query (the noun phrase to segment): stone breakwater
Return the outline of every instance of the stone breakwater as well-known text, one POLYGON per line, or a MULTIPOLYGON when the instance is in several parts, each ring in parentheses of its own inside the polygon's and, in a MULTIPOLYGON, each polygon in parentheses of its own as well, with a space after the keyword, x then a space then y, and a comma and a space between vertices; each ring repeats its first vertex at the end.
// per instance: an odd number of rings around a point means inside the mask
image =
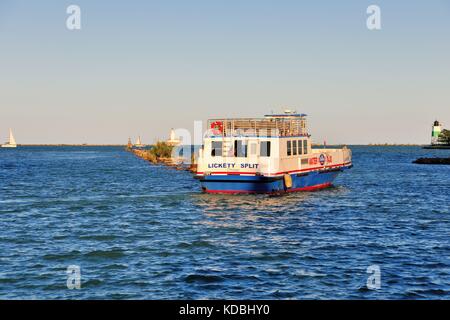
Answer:
POLYGON ((159 164, 164 165, 175 168, 177 170, 184 170, 194 172, 196 172, 197 166, 196 164, 187 164, 182 161, 182 159, 178 159, 170 157, 159 157, 154 154, 149 150, 131 149, 126 149, 131 152, 138 157, 142 159, 150 162, 154 164, 159 164))
POLYGON ((414 161, 413 162, 413 163, 418 164, 429 164, 446 165, 450 165, 450 157, 448 158, 420 158, 414 161))

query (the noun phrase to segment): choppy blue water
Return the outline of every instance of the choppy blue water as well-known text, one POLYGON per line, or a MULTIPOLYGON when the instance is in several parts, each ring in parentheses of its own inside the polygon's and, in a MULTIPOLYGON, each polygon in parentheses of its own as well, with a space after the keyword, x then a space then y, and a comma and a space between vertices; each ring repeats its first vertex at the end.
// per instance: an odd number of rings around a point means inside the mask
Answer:
POLYGON ((423 150, 418 147, 353 147, 354 168, 339 176, 335 187, 323 191, 276 196, 225 196, 200 194, 197 182, 191 178, 190 173, 150 164, 119 148, 107 147, 24 147, 14 150, 0 150, 0 299, 88 299, 215 299, 450 299, 450 166, 415 165, 410 162, 421 155, 449 155, 450 151, 423 150), (70 264, 81 267, 81 290, 68 290, 66 269, 70 264), (366 285, 368 274, 365 270, 372 265, 379 265, 381 272, 381 289, 369 290, 366 285))

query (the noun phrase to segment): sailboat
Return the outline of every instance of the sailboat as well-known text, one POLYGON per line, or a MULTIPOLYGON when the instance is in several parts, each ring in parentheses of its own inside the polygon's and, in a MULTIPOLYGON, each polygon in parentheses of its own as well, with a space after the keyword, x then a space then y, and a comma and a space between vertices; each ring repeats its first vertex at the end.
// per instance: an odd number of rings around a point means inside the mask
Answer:
POLYGON ((17 146, 15 139, 12 132, 12 129, 10 129, 9 132, 9 141, 2 145, 0 146, 3 148, 16 148, 17 146))
POLYGON ((139 148, 144 147, 144 145, 142 144, 140 136, 139 135, 134 145, 134 147, 139 148))

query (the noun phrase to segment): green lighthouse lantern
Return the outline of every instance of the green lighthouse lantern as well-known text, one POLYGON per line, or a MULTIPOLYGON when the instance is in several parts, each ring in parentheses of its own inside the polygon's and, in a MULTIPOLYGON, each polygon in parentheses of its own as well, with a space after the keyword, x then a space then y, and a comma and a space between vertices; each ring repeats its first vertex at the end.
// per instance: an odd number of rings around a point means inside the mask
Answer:
POLYGON ((433 145, 438 144, 438 140, 439 136, 440 135, 442 131, 442 127, 440 123, 436 120, 433 125, 432 129, 432 133, 431 144, 433 145))

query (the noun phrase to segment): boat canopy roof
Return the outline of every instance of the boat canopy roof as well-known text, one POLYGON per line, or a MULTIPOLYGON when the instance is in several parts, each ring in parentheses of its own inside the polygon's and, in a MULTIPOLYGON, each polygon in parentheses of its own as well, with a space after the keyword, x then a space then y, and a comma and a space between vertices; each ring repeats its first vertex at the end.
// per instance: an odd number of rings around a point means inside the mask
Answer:
POLYGON ((271 137, 307 136, 308 136, 306 125, 306 114, 288 113, 290 114, 279 114, 267 115, 263 118, 244 118, 212 119, 208 120, 208 136, 222 136, 226 137, 235 136, 248 136, 271 137))
POLYGON ((295 117, 304 117, 308 116, 305 114, 293 113, 285 113, 283 114, 275 114, 265 115, 265 117, 273 117, 278 118, 295 117))

